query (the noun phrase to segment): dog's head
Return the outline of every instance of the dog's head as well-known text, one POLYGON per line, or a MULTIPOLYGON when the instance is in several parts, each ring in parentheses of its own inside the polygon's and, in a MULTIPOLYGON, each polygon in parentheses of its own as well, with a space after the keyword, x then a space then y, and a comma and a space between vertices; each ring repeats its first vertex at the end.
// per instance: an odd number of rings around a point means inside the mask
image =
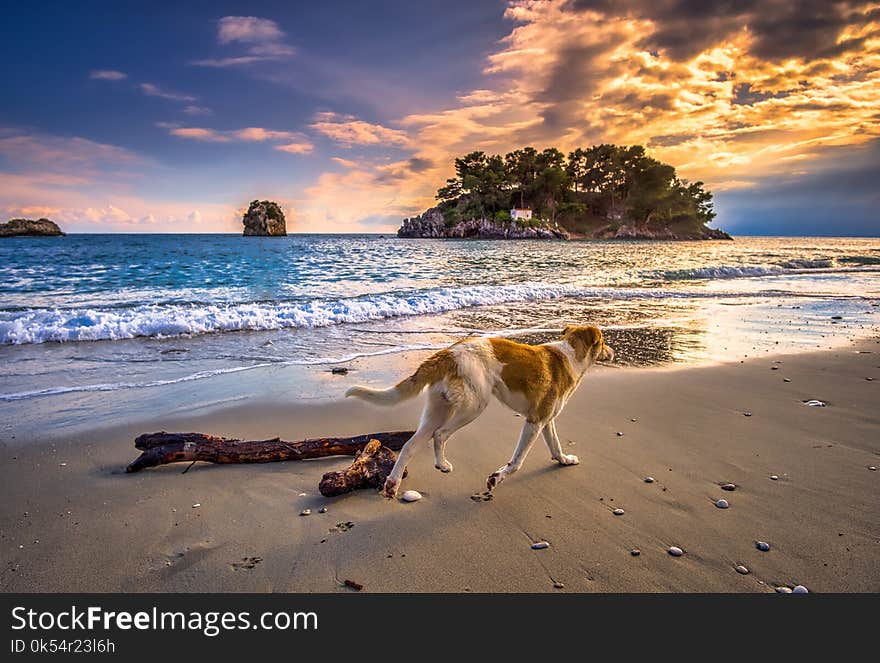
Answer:
POLYGON ((573 348, 579 361, 582 361, 588 357, 593 361, 614 361, 614 350, 604 342, 603 334, 598 327, 591 325, 584 326, 570 325, 564 328, 563 337, 573 348))

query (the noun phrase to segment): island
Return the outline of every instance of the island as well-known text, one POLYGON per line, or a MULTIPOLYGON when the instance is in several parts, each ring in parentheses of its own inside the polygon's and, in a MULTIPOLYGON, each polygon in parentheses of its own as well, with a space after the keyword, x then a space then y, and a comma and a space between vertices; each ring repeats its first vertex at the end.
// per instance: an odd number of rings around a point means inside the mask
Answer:
POLYGON ((405 238, 553 239, 649 239, 674 240, 732 239, 726 232, 707 226, 715 217, 712 193, 699 181, 692 182, 678 178, 674 167, 648 156, 643 145, 623 146, 604 144, 572 150, 567 156, 554 147, 539 151, 530 146, 502 155, 476 151, 455 159, 455 176, 437 191, 438 205, 417 216, 404 220, 397 234, 405 238))
POLYGON ((243 236, 287 236, 285 216, 281 208, 277 203, 266 200, 262 201, 254 200, 250 204, 242 220, 244 227, 243 236))
POLYGON ((16 218, 4 223, 0 224, 0 237, 33 237, 64 236, 65 234, 56 223, 47 218, 41 218, 36 220, 20 218, 16 218))

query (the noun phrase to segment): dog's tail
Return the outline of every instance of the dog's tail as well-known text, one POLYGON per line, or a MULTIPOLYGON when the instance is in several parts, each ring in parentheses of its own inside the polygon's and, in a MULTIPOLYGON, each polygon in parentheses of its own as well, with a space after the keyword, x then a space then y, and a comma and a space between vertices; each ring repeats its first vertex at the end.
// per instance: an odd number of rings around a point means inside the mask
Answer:
POLYGON ((383 390, 360 386, 355 386, 348 389, 345 396, 358 398, 377 405, 390 406, 415 397, 422 392, 425 387, 439 380, 437 356, 433 357, 425 362, 410 376, 401 381, 395 386, 383 390))

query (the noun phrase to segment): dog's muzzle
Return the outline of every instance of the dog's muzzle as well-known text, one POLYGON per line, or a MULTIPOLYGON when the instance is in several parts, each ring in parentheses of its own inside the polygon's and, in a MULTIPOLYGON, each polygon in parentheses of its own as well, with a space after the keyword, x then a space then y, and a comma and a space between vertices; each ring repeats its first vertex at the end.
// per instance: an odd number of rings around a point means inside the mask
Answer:
POLYGON ((607 345, 603 344, 602 352, 598 358, 602 361, 614 361, 615 355, 614 349, 607 345))

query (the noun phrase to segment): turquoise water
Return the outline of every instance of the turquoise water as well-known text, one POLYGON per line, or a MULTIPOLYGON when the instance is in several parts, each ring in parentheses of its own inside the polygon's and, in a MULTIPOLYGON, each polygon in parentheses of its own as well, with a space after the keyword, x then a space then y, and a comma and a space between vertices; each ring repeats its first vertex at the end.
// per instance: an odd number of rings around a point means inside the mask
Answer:
POLYGON ((880 290, 880 240, 839 238, 738 238, 732 242, 585 242, 409 240, 376 236, 295 235, 284 238, 246 238, 230 235, 74 235, 60 238, 13 238, 0 243, 0 405, 49 409, 77 394, 79 410, 88 411, 109 391, 133 400, 197 391, 201 401, 209 400, 224 376, 235 376, 231 392, 272 372, 273 380, 298 371, 299 395, 338 395, 319 378, 331 364, 380 355, 389 367, 399 353, 442 346, 468 333, 499 334, 534 342, 546 339, 566 324, 592 322, 605 327, 622 366, 724 360, 743 355, 825 347, 875 333, 880 290))

